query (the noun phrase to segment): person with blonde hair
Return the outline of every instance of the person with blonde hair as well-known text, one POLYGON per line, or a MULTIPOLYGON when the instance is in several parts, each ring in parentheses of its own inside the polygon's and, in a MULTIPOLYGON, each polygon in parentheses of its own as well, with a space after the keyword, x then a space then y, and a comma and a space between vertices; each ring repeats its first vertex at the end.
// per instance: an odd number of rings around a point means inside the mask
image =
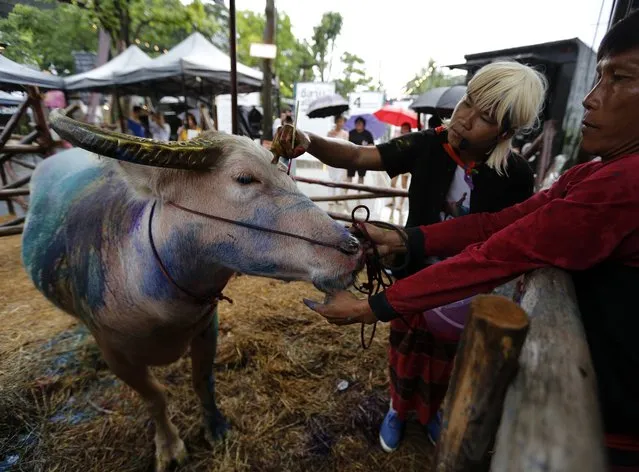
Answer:
MULTIPOLYGON (((329 166, 351 169, 386 171, 391 178, 410 172, 408 227, 434 224, 468 214, 499 211, 524 201, 533 195, 534 178, 532 170, 524 159, 510 150, 511 137, 517 132, 525 132, 537 126, 547 90, 547 81, 542 74, 530 67, 516 62, 501 61, 489 64, 478 70, 467 84, 466 94, 457 105, 450 119, 440 127, 406 134, 376 146, 360 146, 297 130, 293 144, 293 127, 283 127, 278 132, 282 153, 292 159, 307 151, 329 166)), ((409 413, 416 412, 418 421, 425 426, 430 440, 436 442, 440 424, 439 409, 446 392, 457 344, 467 316, 470 298, 431 309, 419 316, 391 320, 389 359, 391 403, 380 430, 380 443, 385 451, 392 452, 399 446, 409 413)), ((440 261, 439 257, 412 257, 407 264, 402 264, 404 255, 397 255, 396 267, 407 265, 403 270, 394 271, 395 277, 402 279, 440 261)))

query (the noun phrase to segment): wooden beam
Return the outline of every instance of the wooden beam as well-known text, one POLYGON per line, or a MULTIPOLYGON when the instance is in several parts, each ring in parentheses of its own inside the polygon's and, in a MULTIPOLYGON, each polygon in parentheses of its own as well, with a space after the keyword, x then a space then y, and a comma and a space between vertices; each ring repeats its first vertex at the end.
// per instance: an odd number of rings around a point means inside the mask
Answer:
POLYGON ((596 379, 577 304, 572 280, 566 272, 551 267, 534 271, 524 277, 521 305, 531 318, 530 330, 519 359, 520 368, 507 393, 491 466, 491 471, 528 472, 592 472, 606 470, 603 429, 596 392, 596 379))
POLYGON ((23 224, 25 222, 25 218, 26 217, 22 216, 1 224, 0 223, 0 227, 6 227, 15 226, 19 224, 23 224))
MULTIPOLYGON (((13 189, 0 190, 0 200, 8 200, 11 198, 21 196, 29 195, 31 191, 27 188, 16 188, 13 189)), ((14 212, 9 212, 12 213, 14 212)))
POLYGON ((341 182, 337 182, 330 180, 325 180, 308 178, 297 176, 291 176, 294 180, 299 182, 320 185, 333 188, 338 188, 358 190, 368 192, 385 194, 390 197, 391 196, 408 197, 408 192, 404 190, 401 190, 390 187, 378 187, 359 184, 341 182))
POLYGON ((506 297, 494 295, 478 295, 471 303, 469 316, 459 344, 445 404, 443 426, 437 449, 435 463, 437 472, 470 471, 483 468, 487 462, 487 454, 492 444, 501 415, 503 400, 508 384, 516 372, 518 357, 528 331, 528 317, 521 308, 506 297))
POLYGON ((47 152, 53 145, 53 141, 42 105, 42 99, 38 87, 28 86, 27 90, 30 100, 34 119, 39 135, 39 144, 44 148, 43 152, 47 152))
POLYGON ((324 196, 310 197, 311 201, 318 202, 330 202, 350 200, 377 199, 375 198, 390 198, 393 196, 388 194, 374 193, 361 193, 363 194, 351 195, 342 195, 328 196, 324 196))
POLYGON ((24 225, 19 225, 17 226, 13 226, 0 228, 0 237, 5 236, 13 235, 22 233, 24 229, 24 225))
MULTIPOLYGON (((38 136, 38 130, 34 130, 20 140, 18 144, 31 144, 38 136)), ((11 159, 12 155, 10 154, 4 154, 0 153, 0 164, 1 164, 5 162, 10 159, 11 159)))
POLYGON ((13 158, 12 160, 11 158, 11 163, 16 164, 29 169, 33 170, 36 168, 36 164, 30 163, 17 158, 13 158))
POLYGON ((9 154, 13 155, 13 154, 36 153, 43 153, 46 149, 36 144, 16 144, 14 145, 5 145, 2 149, 2 154, 9 154))
POLYGON ((20 119, 30 104, 31 100, 29 96, 25 101, 21 103, 18 109, 11 117, 2 131, 0 135, 0 151, 2 148, 9 140, 15 128, 18 124, 20 119))
POLYGON ((17 180, 13 182, 3 186, 0 190, 15 189, 24 185, 25 185, 30 182, 31 176, 29 175, 17 180))

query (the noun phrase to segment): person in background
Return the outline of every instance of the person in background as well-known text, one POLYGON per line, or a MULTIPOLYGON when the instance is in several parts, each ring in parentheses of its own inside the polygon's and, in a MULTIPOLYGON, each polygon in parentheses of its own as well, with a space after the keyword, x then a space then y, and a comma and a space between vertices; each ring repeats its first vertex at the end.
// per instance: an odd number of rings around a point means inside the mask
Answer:
MULTIPOLYGON (((400 128, 400 132, 399 137, 410 133, 412 129, 410 123, 407 122, 402 124, 400 128)), ((401 174, 401 183, 402 189, 406 190, 408 187, 409 173, 401 174)), ((403 208, 405 200, 405 197, 401 197, 399 201, 399 209, 400 215, 403 208)), ((391 187, 395 188, 397 182, 400 176, 398 175, 391 179, 391 187)), ((393 197, 390 206, 394 211, 395 208, 395 197, 393 197)))
MULTIPOLYGON (((366 130, 366 120, 362 117, 357 117, 355 121, 355 128, 349 132, 349 140, 350 142, 359 146, 374 146, 374 138, 370 132, 371 131, 366 130)), ((367 169, 356 169, 347 167, 347 181, 351 182, 357 171, 358 177, 358 183, 363 184, 367 169)))
POLYGON ((141 121, 141 117, 143 113, 143 108, 137 105, 133 106, 131 114, 127 120, 127 124, 128 134, 139 137, 144 138, 146 137, 146 131, 144 126, 141 121))
POLYGON ((169 124, 165 122, 164 116, 161 112, 157 111, 151 117, 149 124, 150 131, 153 139, 159 141, 168 142, 170 139, 170 134, 171 130, 169 124))
POLYGON ((200 134, 202 130, 198 125, 195 117, 192 113, 188 112, 186 115, 185 125, 181 127, 178 131, 178 141, 186 141, 192 139, 196 137, 200 134))
POLYGON ((273 121, 273 125, 272 132, 273 130, 273 135, 274 137, 276 133, 279 128, 279 127, 283 125, 285 120, 287 117, 291 117, 292 114, 290 108, 283 108, 281 112, 280 111, 280 116, 273 121))
MULTIPOLYGON (((533 194, 534 175, 526 161, 510 152, 510 140, 514 133, 536 126, 547 88, 547 81, 543 75, 530 67, 516 62, 502 61, 489 64, 478 70, 468 83, 467 93, 457 105, 448 124, 441 127, 407 134, 376 146, 360 146, 337 140, 331 140, 298 130, 293 146, 291 126, 280 130, 281 151, 287 156, 296 157, 306 151, 328 165, 353 169, 385 170, 391 178, 410 172, 408 227, 437 223, 470 213, 495 212, 524 201, 533 194)), ((408 325, 400 319, 392 319, 390 329, 389 368, 391 380, 391 401, 388 412, 380 428, 380 442, 384 451, 391 452, 400 446, 409 412, 416 411, 419 423, 427 427, 428 437, 435 441, 439 435, 440 418, 438 411, 447 389, 457 344, 467 316, 470 298, 462 295, 406 318, 408 325)), ((411 257, 405 269, 393 273, 398 280, 408 277, 429 265, 438 266, 445 255, 438 257, 411 257)), ((403 256, 398 255, 394 266, 402 265, 403 256)))
MULTIPOLYGON (((426 226, 405 229, 411 257, 456 255, 424 269, 366 300, 359 300, 347 291, 334 294, 327 304, 308 302, 309 306, 334 323, 345 324, 404 318, 410 323, 424 311, 466 297, 487 292, 518 276, 543 267, 555 267, 568 271, 574 284, 576 298, 595 373, 600 411, 602 417, 610 471, 639 471, 639 313, 636 294, 639 283, 639 104, 639 11, 635 11, 615 24, 602 39, 597 53, 596 82, 583 101, 585 111, 582 123, 582 152, 597 158, 569 169, 549 188, 520 204, 493 214, 481 213, 426 226)), ((407 251, 397 233, 365 225, 381 254, 407 251)), ((562 426, 547 424, 548 429, 562 426)))
MULTIPOLYGON (((334 120, 334 127, 327 133, 327 137, 335 139, 339 139, 347 141, 349 140, 349 133, 343 127, 346 119, 341 115, 337 115, 334 120)), ((327 166, 330 179, 337 182, 346 181, 346 173, 344 169, 330 166, 327 166)), ((347 193, 344 189, 331 188, 331 194, 334 196, 347 193)), ((329 211, 336 205, 341 207, 342 202, 333 203, 332 201, 329 205, 329 211)))

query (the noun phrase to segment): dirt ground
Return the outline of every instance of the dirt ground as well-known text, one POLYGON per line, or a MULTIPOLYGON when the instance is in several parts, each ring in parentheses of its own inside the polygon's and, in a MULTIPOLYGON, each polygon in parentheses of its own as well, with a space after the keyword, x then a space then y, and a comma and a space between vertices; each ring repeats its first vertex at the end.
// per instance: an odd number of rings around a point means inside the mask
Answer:
MULTIPOLYGON (((390 456, 378 447, 378 428, 387 406, 386 327, 380 325, 372 348, 364 352, 359 344, 359 327, 338 328, 328 324, 301 304, 302 297, 319 298, 319 294, 310 284, 280 282, 245 276, 234 278, 225 292, 235 304, 220 304, 220 335, 216 368, 218 404, 233 426, 227 439, 211 449, 200 428, 198 403, 190 385, 190 364, 187 357, 155 372, 168 391, 172 417, 189 451, 189 460, 179 471, 428 471, 433 450, 420 428, 412 426, 402 447, 390 456), (350 386, 342 392, 336 386, 345 379, 350 386)), ((20 236, 0 238, 0 472, 29 471, 150 471, 153 467, 153 426, 139 397, 109 372, 92 338, 81 325, 52 306, 30 283, 20 261, 20 236)))

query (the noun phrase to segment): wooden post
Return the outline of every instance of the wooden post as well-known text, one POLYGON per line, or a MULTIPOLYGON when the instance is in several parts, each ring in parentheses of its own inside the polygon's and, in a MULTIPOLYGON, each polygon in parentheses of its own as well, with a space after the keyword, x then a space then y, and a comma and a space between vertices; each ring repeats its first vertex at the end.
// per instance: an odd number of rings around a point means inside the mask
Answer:
MULTIPOLYGON (((263 140, 273 141, 273 124, 272 89, 273 73, 272 66, 273 60, 264 57, 263 62, 262 104, 263 110, 262 135, 263 140)), ((275 44, 275 39, 276 23, 275 4, 274 0, 266 0, 265 17, 265 27, 263 36, 264 44, 275 44)))
POLYGON ((521 305, 531 317, 531 327, 519 358, 520 368, 506 395, 503 413, 497 436, 491 470, 495 472, 597 472, 606 470, 602 421, 600 417, 596 389, 596 380, 571 278, 566 272, 553 268, 544 268, 525 275, 521 305))
POLYGON ((33 112, 36 128, 39 133, 39 144, 47 151, 52 147, 53 141, 42 105, 39 89, 36 87, 29 86, 27 88, 28 94, 33 112))
MULTIPOLYGON (((2 185, 3 189, 7 184, 8 186, 8 182, 6 174, 4 167, 4 163, 0 162, 0 181, 2 185)), ((16 214, 14 205, 10 198, 7 198, 6 201, 7 206, 7 210, 9 214, 16 214)))
POLYGON ((238 134, 238 119, 237 115, 238 109, 237 82, 237 44, 236 21, 236 13, 235 0, 230 0, 229 9, 230 58, 231 62, 231 72, 230 76, 231 86, 231 107, 232 129, 232 134, 238 134))
POLYGON ((485 467, 488 452, 494 438, 501 414, 501 407, 508 384, 516 372, 518 356, 528 331, 528 317, 520 307, 505 297, 493 295, 479 295, 471 302, 470 313, 458 349, 445 403, 442 434, 439 439, 435 462, 437 472, 468 471, 485 467))
MULTIPOLYGON (((14 189, 9 188, 9 189, 0 190, 0 200, 8 200, 8 202, 10 198, 21 196, 29 195, 31 191, 27 188, 12 188, 14 189)), ((14 212, 9 212, 12 213, 14 212)))

